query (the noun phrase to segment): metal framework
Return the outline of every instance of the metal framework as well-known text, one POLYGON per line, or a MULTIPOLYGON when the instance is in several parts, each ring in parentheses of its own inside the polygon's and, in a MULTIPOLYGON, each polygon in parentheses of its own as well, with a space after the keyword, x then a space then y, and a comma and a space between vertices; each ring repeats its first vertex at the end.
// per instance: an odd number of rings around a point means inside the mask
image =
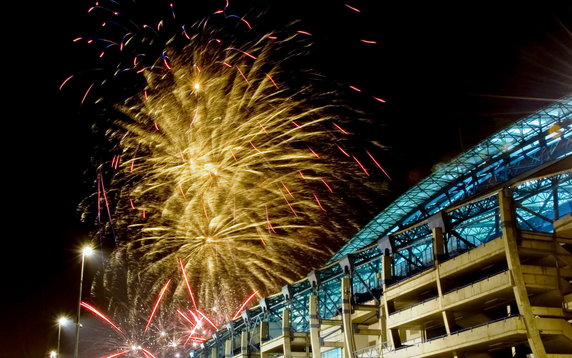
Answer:
POLYGON ((569 160, 572 153, 572 96, 538 111, 490 137, 437 171, 407 192, 384 210, 349 241, 324 267, 309 273, 306 278, 283 288, 282 292, 262 299, 259 305, 243 312, 242 316, 218 331, 196 351, 191 351, 191 355, 202 353, 205 357, 218 358, 223 356, 224 341, 240 339, 241 332, 248 331, 259 342, 249 341, 249 351, 256 352, 260 343, 283 334, 283 310, 289 310, 290 332, 309 332, 310 323, 308 304, 310 295, 315 294, 318 300, 317 311, 320 319, 327 320, 341 315, 343 305, 341 283, 342 278, 350 279, 353 304, 358 304, 379 299, 382 288, 382 258, 384 254, 392 257, 392 282, 385 282, 386 286, 420 273, 433 266, 436 255, 433 249, 432 230, 439 227, 443 232, 444 252, 439 260, 447 260, 490 241, 502 234, 499 207, 498 190, 508 187, 515 204, 514 212, 520 229, 547 232, 553 232, 553 221, 572 213, 572 174, 570 170, 548 176, 516 183, 519 177, 534 170, 538 170, 559 160, 569 160), (264 321, 268 326, 263 337, 255 332, 264 321), (215 351, 218 357, 211 357, 215 351))

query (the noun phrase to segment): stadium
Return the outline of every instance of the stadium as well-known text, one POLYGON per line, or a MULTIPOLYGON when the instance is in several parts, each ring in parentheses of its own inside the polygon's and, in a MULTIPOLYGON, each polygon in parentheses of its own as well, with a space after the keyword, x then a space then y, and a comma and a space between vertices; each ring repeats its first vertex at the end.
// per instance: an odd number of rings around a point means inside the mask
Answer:
POLYGON ((529 115, 486 139, 447 164, 440 167, 389 205, 342 247, 324 267, 308 273, 306 278, 282 288, 281 292, 260 300, 258 304, 221 328, 208 340, 190 352, 191 356, 203 358, 290 357, 335 358, 418 357, 572 357, 572 157, 572 97, 567 97, 529 115))

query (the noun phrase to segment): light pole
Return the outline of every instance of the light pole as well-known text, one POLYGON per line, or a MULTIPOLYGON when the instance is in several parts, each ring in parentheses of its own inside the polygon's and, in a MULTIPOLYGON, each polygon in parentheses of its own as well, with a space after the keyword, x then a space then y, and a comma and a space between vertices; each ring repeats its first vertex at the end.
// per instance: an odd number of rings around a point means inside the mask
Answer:
POLYGON ((59 358, 60 356, 60 344, 61 330, 62 326, 66 326, 69 321, 68 317, 62 316, 59 318, 58 319, 58 332, 57 345, 57 349, 55 357, 59 358))
POLYGON ((83 279, 85 262, 85 257, 90 256, 93 252, 93 248, 89 246, 85 246, 82 250, 81 266, 80 278, 79 291, 78 305, 76 325, 76 335, 74 353, 74 358, 78 358, 79 343, 80 325, 81 306, 82 294, 83 279))

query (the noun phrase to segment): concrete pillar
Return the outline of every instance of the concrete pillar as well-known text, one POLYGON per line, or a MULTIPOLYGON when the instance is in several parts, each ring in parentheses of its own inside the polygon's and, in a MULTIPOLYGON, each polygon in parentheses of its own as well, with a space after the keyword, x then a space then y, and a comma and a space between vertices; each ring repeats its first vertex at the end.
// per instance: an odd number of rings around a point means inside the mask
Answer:
POLYGON ((312 349, 312 358, 321 358, 320 328, 320 321, 318 315, 318 296, 315 294, 309 294, 309 306, 310 328, 310 341, 312 349))
POLYGON ((248 331, 244 331, 242 332, 241 333, 241 347, 240 345, 241 351, 241 356, 244 358, 248 357, 248 344, 249 336, 248 331))
POLYGON ((218 358, 218 348, 215 346, 211 348, 211 358, 218 358))
POLYGON ((391 282, 393 278, 392 271, 392 257, 387 255, 383 255, 381 265, 382 285, 384 293, 382 297, 382 301, 384 306, 383 313, 384 311, 384 322, 382 326, 385 332, 386 337, 386 341, 389 347, 395 348, 401 345, 398 332, 395 328, 395 330, 387 329, 387 320, 390 313, 394 311, 393 302, 388 301, 385 294, 387 287, 391 282))
POLYGON ((442 228, 440 227, 436 227, 432 229, 433 236, 432 234, 433 240, 433 256, 435 264, 435 265, 440 261, 442 260, 444 255, 445 249, 444 237, 442 228))
POLYGON ((224 357, 227 358, 232 358, 233 356, 233 340, 231 335, 231 338, 227 339, 225 342, 225 352, 224 357))
POLYGON ((282 321, 283 343, 283 348, 284 358, 292 358, 291 345, 291 338, 290 315, 290 310, 287 308, 282 311, 282 321))
POLYGON ((351 313, 352 315, 351 299, 352 295, 351 290, 351 281, 349 277, 345 277, 341 279, 342 302, 342 319, 344 334, 344 354, 346 358, 353 358, 355 350, 355 342, 352 322, 351 313))
POLYGON ((513 289, 517 305, 520 313, 524 320, 527 331, 527 336, 530 347, 535 357, 545 357, 546 353, 539 331, 537 327, 535 318, 533 315, 524 280, 518 251, 517 234, 518 236, 514 215, 514 209, 511 195, 507 188, 499 192, 499 201, 502 230, 502 235, 508 267, 512 276, 514 284, 513 289))
POLYGON ((259 333, 260 343, 262 346, 262 343, 268 340, 269 332, 269 323, 266 321, 261 321, 259 327, 259 333))

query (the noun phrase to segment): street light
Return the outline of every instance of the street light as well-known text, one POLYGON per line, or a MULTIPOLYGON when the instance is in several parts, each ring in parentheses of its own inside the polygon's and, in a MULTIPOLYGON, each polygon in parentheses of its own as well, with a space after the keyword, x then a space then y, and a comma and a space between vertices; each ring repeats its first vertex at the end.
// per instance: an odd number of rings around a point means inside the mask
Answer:
POLYGON ((82 248, 80 277, 79 292, 78 305, 76 325, 76 334, 74 354, 74 358, 78 358, 79 343, 80 325, 81 306, 82 294, 83 279, 85 262, 85 257, 88 257, 93 254, 93 248, 90 246, 85 246, 82 248))
POLYGON ((56 351, 51 351, 49 355, 50 358, 56 358, 58 354, 57 355, 56 351))
POLYGON ((61 327, 66 325, 69 323, 69 319, 67 317, 63 316, 62 316, 58 318, 58 331, 57 346, 57 350, 55 356, 57 358, 61 357, 60 356, 60 343, 61 331, 61 327))

